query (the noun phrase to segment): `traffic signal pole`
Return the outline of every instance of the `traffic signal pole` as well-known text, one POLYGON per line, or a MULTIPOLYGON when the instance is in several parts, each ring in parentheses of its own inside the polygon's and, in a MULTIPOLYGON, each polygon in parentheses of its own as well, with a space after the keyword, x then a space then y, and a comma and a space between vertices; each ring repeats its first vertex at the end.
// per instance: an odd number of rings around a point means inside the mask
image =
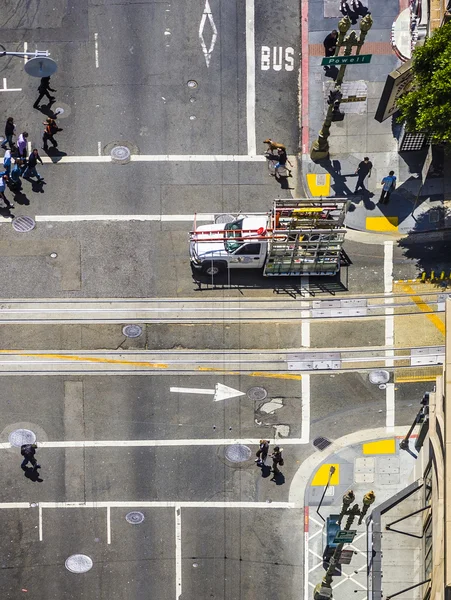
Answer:
MULTIPOLYGON (((330 92, 328 102, 329 105, 323 125, 319 133, 317 140, 313 143, 310 154, 311 158, 315 161, 324 159, 329 156, 329 147, 328 138, 330 135, 330 128, 333 121, 339 111, 339 106, 342 96, 340 87, 343 81, 347 64, 341 64, 335 84, 334 89, 330 92)), ((358 55, 364 43, 367 33, 371 28, 373 23, 371 15, 369 13, 360 20, 360 33, 359 37, 354 30, 346 38, 345 36, 351 25, 350 16, 346 16, 340 20, 338 25, 339 33, 335 55, 336 57, 341 47, 345 47, 344 56, 350 56, 354 47, 356 47, 356 55, 358 55)))

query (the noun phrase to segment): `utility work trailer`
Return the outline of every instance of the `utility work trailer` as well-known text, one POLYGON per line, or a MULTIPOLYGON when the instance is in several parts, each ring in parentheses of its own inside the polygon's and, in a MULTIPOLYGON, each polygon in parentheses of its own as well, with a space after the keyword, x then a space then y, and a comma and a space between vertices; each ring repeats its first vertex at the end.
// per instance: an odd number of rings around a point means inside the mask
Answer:
POLYGON ((190 234, 190 258, 193 268, 212 276, 217 275, 229 269, 263 269, 263 276, 314 276, 335 275, 340 269, 341 252, 346 232, 343 225, 346 212, 347 200, 343 198, 329 199, 275 199, 271 212, 239 214, 235 216, 228 214, 215 215, 214 223, 198 226, 195 219, 193 230, 190 234))

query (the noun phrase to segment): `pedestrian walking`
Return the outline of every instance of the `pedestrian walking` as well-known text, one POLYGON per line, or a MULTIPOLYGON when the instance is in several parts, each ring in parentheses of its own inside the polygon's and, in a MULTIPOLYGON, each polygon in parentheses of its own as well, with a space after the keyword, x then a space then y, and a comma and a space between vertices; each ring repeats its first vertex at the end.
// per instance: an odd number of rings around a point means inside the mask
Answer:
POLYGON ((33 444, 25 444, 21 446, 21 454, 24 458, 21 464, 21 469, 25 469, 29 461, 35 470, 41 467, 37 462, 35 456, 37 444, 33 444))
POLYGON ((336 51, 338 36, 338 30, 332 30, 332 32, 327 35, 323 42, 324 47, 325 51, 325 56, 328 57, 334 56, 336 51))
POLYGON ((12 159, 10 150, 6 150, 3 159, 3 165, 4 169, 3 174, 7 174, 9 176, 11 171, 12 159))
POLYGON ((6 205, 7 206, 1 208, 7 208, 9 209, 14 208, 14 204, 13 204, 5 197, 6 184, 8 180, 8 176, 6 175, 0 175, 0 198, 6 205))
POLYGON ((380 204, 388 204, 390 196, 392 192, 396 186, 396 176, 394 175, 394 171, 390 171, 388 176, 384 177, 381 182, 382 186, 382 190, 380 198, 380 204))
POLYGON ((42 148, 46 151, 48 150, 48 141, 50 140, 54 148, 58 148, 58 144, 54 138, 54 135, 58 132, 64 130, 58 127, 55 120, 52 118, 48 118, 43 124, 45 125, 45 129, 43 135, 43 144, 42 148))
POLYGON ((16 158, 14 166, 10 174, 9 181, 9 186, 11 190, 16 191, 20 190, 22 186, 21 182, 22 168, 23 167, 21 158, 16 158))
POLYGON ((283 466, 284 465, 283 454, 282 456, 283 449, 278 446, 275 446, 272 454, 271 457, 273 460, 273 472, 274 476, 273 476, 272 480, 275 480, 276 478, 280 473, 279 466, 283 466))
POLYGON ((28 162, 27 167, 24 172, 22 176, 26 179, 30 179, 32 177, 36 177, 39 181, 43 181, 43 179, 36 170, 36 166, 38 161, 43 164, 41 157, 40 157, 37 149, 35 148, 30 154, 28 158, 28 162))
POLYGON ((50 88, 50 76, 46 77, 43 77, 38 88, 39 96, 33 106, 37 110, 41 101, 44 96, 46 96, 50 102, 55 101, 55 97, 50 95, 49 92, 55 92, 58 90, 50 88))
POLYGON ((5 138, 0 146, 4 149, 6 149, 6 145, 9 144, 10 150, 14 150, 14 144, 12 139, 15 134, 15 126, 13 117, 8 117, 5 124, 5 138))
POLYGON ((258 466, 264 466, 269 450, 269 446, 270 442, 269 440, 260 440, 259 446, 259 450, 256 453, 256 457, 257 457, 255 461, 256 462, 258 466))
POLYGON ((357 169, 355 173, 358 177, 354 194, 361 188, 366 192, 366 188, 364 182, 367 176, 370 177, 371 175, 373 165, 372 164, 368 157, 364 157, 364 160, 360 162, 357 169))
POLYGON ((269 138, 265 140, 262 142, 268 145, 267 151, 271 153, 273 153, 279 149, 283 149, 286 150, 286 146, 281 143, 277 143, 269 138))
POLYGON ((279 174, 280 169, 286 169, 287 172, 288 170, 288 177, 292 176, 291 175, 291 170, 289 170, 286 166, 287 161, 288 163, 291 167, 293 167, 292 163, 288 160, 286 149, 279 148, 278 151, 278 161, 276 165, 275 166, 275 176, 277 177, 279 174))
POLYGON ((19 136, 17 142, 18 154, 19 158, 24 159, 26 159, 27 155, 27 144, 28 132, 24 131, 19 136))

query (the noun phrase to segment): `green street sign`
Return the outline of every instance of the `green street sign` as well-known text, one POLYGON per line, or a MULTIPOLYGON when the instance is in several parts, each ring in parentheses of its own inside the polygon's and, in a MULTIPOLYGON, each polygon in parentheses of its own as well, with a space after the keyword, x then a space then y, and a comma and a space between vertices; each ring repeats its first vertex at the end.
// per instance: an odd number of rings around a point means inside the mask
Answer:
POLYGON ((321 65, 324 66, 328 65, 359 64, 366 64, 370 63, 372 57, 371 53, 366 55, 338 56, 326 57, 322 59, 321 65))
POLYGON ((338 544, 348 543, 352 543, 357 532, 357 530, 339 530, 336 534, 333 543, 338 544))

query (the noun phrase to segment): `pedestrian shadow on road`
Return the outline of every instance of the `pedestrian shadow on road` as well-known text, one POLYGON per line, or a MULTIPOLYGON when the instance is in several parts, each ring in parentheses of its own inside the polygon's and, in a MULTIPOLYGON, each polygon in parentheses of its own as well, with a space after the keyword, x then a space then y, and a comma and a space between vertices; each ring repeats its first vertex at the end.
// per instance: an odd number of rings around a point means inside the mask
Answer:
POLYGON ((359 204, 362 200, 366 210, 374 210, 376 204, 370 199, 374 197, 374 193, 366 189, 354 195, 351 199, 351 205, 347 208, 352 212, 354 209, 352 205, 359 204))
POLYGON ((283 485, 285 482, 285 477, 283 473, 282 472, 278 472, 280 473, 275 474, 271 480, 272 482, 273 480, 276 484, 277 485, 283 485))
POLYGON ((8 218, 14 218, 15 215, 11 212, 11 207, 0 206, 0 216, 8 218))
POLYGON ((50 118, 55 119, 58 117, 58 113, 54 112, 51 107, 55 102, 57 100, 54 100, 49 102, 49 103, 45 105, 41 105, 38 110, 50 118))
POLYGON ((276 174, 275 176, 276 182, 277 180, 283 190, 293 190, 294 188, 295 187, 290 187, 289 184, 288 178, 287 176, 283 176, 276 174))
POLYGON ((38 470, 31 467, 21 467, 24 471, 24 476, 28 479, 33 482, 43 482, 43 478, 40 478, 39 472, 38 470))
POLYGON ((38 181, 30 179, 28 181, 31 183, 32 187, 32 191, 35 193, 39 193, 43 194, 44 190, 43 186, 47 184, 42 180, 38 181))
POLYGON ((30 201, 22 190, 18 190, 14 192, 14 203, 21 205, 29 205, 30 201))
POLYGON ((265 478, 269 477, 271 473, 271 469, 270 465, 267 465, 265 464, 261 466, 261 474, 263 478, 265 478))
POLYGON ((67 153, 63 152, 57 148, 53 147, 51 148, 47 148, 49 149, 44 151, 50 159, 51 159, 53 163, 56 163, 60 161, 62 157, 67 156, 67 153))
POLYGON ((336 160, 332 161, 328 158, 317 161, 316 162, 330 174, 333 181, 331 186, 335 193, 336 197, 343 197, 352 196, 353 193, 346 183, 347 177, 351 176, 355 176, 354 174, 350 175, 343 175, 341 172, 341 166, 340 161, 336 160))

